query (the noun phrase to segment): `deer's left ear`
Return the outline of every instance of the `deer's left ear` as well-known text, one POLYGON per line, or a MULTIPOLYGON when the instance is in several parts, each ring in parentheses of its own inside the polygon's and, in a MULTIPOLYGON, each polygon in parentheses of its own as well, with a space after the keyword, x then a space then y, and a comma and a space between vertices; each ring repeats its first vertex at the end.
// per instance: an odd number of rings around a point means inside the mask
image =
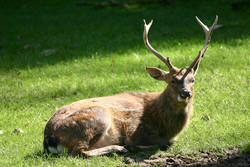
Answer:
POLYGON ((150 76, 155 79, 162 81, 166 81, 166 78, 169 73, 170 72, 167 72, 163 70, 153 67, 146 67, 146 69, 150 76))

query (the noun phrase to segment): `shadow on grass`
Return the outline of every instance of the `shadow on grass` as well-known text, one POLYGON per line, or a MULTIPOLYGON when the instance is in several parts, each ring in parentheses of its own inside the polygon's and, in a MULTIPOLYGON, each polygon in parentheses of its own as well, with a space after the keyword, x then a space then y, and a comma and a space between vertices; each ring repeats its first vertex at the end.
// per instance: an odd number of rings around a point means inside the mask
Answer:
MULTIPOLYGON (((155 146, 155 148, 148 150, 134 150, 133 152, 125 153, 109 153, 104 155, 98 156, 96 157, 105 157, 112 158, 116 159, 117 156, 122 157, 125 164, 126 163, 131 163, 135 162, 135 163, 139 162, 143 162, 144 160, 148 159, 158 151, 158 150, 155 146)), ((63 154, 48 154, 47 152, 40 150, 38 150, 33 153, 29 154, 24 157, 25 160, 33 159, 37 159, 48 162, 49 163, 57 163, 55 162, 59 159, 64 159, 75 158, 85 160, 89 160, 95 157, 86 157, 80 156, 72 157, 68 154, 67 153, 63 154)))
MULTIPOLYGON (((226 150, 224 154, 218 156, 215 152, 209 151, 202 151, 193 156, 176 154, 167 156, 159 154, 155 154, 160 150, 156 147, 148 150, 135 150, 134 152, 124 153, 118 154, 118 156, 122 157, 125 164, 129 166, 135 164, 142 166, 168 166, 166 165, 175 166, 232 166, 248 166, 249 164, 250 153, 249 150, 243 153, 240 153, 239 148, 240 147, 236 147, 230 150, 226 150)), ((63 158, 67 159, 68 158, 73 158, 66 154, 60 154, 56 155, 48 154, 40 150, 33 153, 25 156, 25 160, 32 159, 41 159, 50 163, 54 163, 58 159, 63 158)), ((116 159, 117 154, 111 153, 110 154, 102 155, 107 157, 116 159)), ((94 157, 74 157, 76 158, 85 159, 90 159, 94 157)))
MULTIPOLYGON (((127 164, 131 163, 135 163, 142 162, 145 160, 150 159, 152 155, 157 154, 155 153, 159 150, 157 147, 153 147, 155 148, 144 150, 134 150, 133 152, 125 153, 109 153, 104 155, 98 156, 97 157, 106 157, 116 159, 117 157, 118 156, 123 158, 123 162, 127 164)), ((86 160, 90 160, 95 157, 87 157, 81 156, 71 157, 68 153, 60 154, 49 154, 46 152, 41 150, 37 150, 32 153, 25 156, 24 159, 27 160, 31 159, 30 160, 34 159, 41 160, 45 162, 47 162, 51 164, 56 163, 56 161, 60 159, 64 159, 66 160, 71 158, 82 159, 83 161, 86 160)))
MULTIPOLYGON (((158 154, 160 155, 155 154, 155 152, 141 152, 138 154, 127 154, 123 155, 124 157, 124 161, 126 164, 137 163, 141 166, 198 166, 236 166, 234 167, 243 166, 249 166, 250 151, 248 148, 248 151, 244 152, 240 151, 240 147, 236 147, 229 150, 224 150, 224 153, 219 155, 212 151, 208 151, 204 150, 200 151, 194 155, 179 155, 181 154, 169 155, 166 156, 158 154)), ((248 146, 245 147, 249 147, 249 144, 248 146)))
POLYGON ((0 68, 10 70, 14 68, 26 68, 39 67, 45 65, 53 65, 61 62, 65 62, 84 57, 109 57, 115 55, 123 56, 124 53, 140 51, 146 51, 142 39, 142 32, 143 30, 142 21, 145 18, 148 22, 154 18, 154 24, 150 33, 150 40, 152 44, 156 49, 167 48, 175 48, 180 49, 191 44, 197 44, 202 46, 204 35, 200 27, 195 21, 194 16, 198 15, 204 23, 210 25, 213 21, 216 14, 220 16, 218 24, 222 24, 223 28, 217 30, 213 35, 213 43, 223 43, 234 46, 238 46, 238 42, 232 40, 243 39, 249 37, 249 22, 247 18, 249 14, 246 9, 242 10, 232 10, 231 2, 223 0, 210 2, 204 1, 176 1, 171 3, 161 4, 132 6, 130 9, 108 7, 104 8, 84 7, 76 7, 74 2, 67 3, 59 2, 50 3, 32 2, 20 2, 19 6, 10 2, 6 2, 2 11, 5 18, 0 18, 4 23, 0 30, 2 36, 0 40, 0 68), (42 54, 44 50, 55 49, 57 53, 47 54, 42 54), (10 12, 14 14, 9 15, 10 12))

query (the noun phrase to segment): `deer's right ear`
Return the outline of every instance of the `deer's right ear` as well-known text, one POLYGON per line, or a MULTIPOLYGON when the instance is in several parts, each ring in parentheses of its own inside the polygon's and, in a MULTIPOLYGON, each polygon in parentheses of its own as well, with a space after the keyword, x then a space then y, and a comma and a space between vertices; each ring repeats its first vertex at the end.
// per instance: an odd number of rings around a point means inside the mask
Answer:
POLYGON ((162 81, 166 81, 166 76, 170 73, 163 70, 153 67, 146 67, 146 69, 150 76, 155 79, 162 81))

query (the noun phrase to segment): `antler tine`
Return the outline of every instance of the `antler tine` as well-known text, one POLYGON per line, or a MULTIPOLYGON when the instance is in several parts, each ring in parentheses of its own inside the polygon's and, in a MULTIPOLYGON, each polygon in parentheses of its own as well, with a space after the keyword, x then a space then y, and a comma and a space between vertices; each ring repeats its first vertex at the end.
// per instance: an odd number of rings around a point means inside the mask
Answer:
POLYGON ((205 33, 205 42, 203 47, 199 52, 198 56, 195 59, 190 66, 192 68, 196 65, 198 64, 196 63, 200 63, 200 61, 206 51, 208 47, 208 45, 210 42, 212 32, 214 28, 217 23, 218 19, 218 18, 217 14, 215 20, 213 24, 209 29, 206 25, 201 22, 197 16, 196 17, 197 22, 200 24, 203 29, 205 33))
POLYGON ((211 35, 214 28, 217 23, 218 19, 218 18, 217 14, 214 22, 212 26, 208 29, 208 27, 201 22, 197 16, 196 17, 196 18, 198 22, 202 27, 205 33, 206 37, 206 39, 203 47, 201 51, 202 55, 202 57, 205 52, 207 48, 209 43, 210 43, 211 35))
POLYGON ((213 25, 209 28, 204 24, 201 22, 197 16, 196 17, 197 22, 200 24, 203 29, 205 33, 205 42, 203 47, 199 52, 198 56, 195 59, 190 66, 190 70, 191 69, 196 65, 198 69, 199 64, 201 60, 201 59, 206 51, 208 47, 208 45, 210 42, 212 32, 214 28, 217 23, 218 19, 218 18, 217 14, 214 22, 213 25))
POLYGON ((148 40, 148 32, 153 22, 153 20, 151 20, 151 21, 148 25, 145 20, 144 18, 143 22, 144 20, 144 28, 143 39, 145 44, 149 51, 150 51, 154 54, 162 61, 167 65, 170 70, 171 68, 172 70, 173 66, 170 61, 169 57, 166 58, 168 59, 165 58, 153 48, 150 44, 148 40))

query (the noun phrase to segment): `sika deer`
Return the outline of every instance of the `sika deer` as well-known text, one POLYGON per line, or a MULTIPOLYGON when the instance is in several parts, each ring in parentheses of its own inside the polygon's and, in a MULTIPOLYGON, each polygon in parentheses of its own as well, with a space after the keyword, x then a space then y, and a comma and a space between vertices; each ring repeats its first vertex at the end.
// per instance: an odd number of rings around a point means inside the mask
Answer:
POLYGON ((82 100, 62 107, 51 117, 45 128, 44 137, 44 148, 46 152, 55 153, 68 152, 73 156, 79 155, 90 156, 99 155, 114 152, 126 152, 128 148, 139 147, 144 148, 154 145, 161 147, 167 146, 176 139, 176 136, 186 127, 193 112, 193 104, 194 78, 197 72, 201 60, 207 48, 210 41, 212 31, 217 23, 218 17, 216 16, 215 20, 210 29, 205 25, 196 17, 197 21, 202 27, 206 36, 204 45, 195 59, 188 68, 178 69, 171 64, 169 57, 166 59, 150 46, 147 35, 152 23, 152 21, 147 25, 144 19, 144 32, 143 37, 146 47, 169 67, 169 72, 156 68, 150 67, 145 68, 151 77, 161 81, 165 81, 168 85, 164 91, 160 93, 123 93, 105 97, 100 97, 82 100))

